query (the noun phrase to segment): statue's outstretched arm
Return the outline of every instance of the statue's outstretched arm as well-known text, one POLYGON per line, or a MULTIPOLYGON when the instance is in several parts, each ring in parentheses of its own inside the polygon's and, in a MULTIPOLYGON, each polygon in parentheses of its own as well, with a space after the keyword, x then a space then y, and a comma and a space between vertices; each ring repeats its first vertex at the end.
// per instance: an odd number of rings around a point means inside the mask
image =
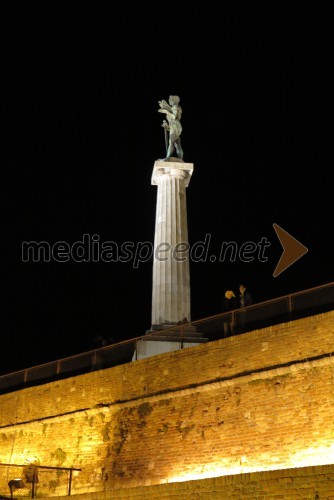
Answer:
POLYGON ((171 112, 172 110, 171 106, 164 100, 160 101, 159 100, 159 105, 161 109, 163 109, 167 110, 171 112))

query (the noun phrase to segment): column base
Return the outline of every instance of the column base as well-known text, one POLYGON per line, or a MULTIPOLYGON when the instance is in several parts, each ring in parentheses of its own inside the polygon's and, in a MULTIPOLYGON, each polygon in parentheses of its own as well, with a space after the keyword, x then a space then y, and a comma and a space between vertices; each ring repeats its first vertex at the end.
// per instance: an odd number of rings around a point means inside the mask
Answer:
POLYGON ((177 324, 173 330, 172 325, 154 325, 151 329, 146 331, 147 338, 143 337, 140 341, 137 342, 137 350, 133 357, 133 361, 146 358, 160 354, 174 351, 189 347, 193 347, 209 341, 202 333, 197 331, 196 327, 187 325, 183 327, 177 324))

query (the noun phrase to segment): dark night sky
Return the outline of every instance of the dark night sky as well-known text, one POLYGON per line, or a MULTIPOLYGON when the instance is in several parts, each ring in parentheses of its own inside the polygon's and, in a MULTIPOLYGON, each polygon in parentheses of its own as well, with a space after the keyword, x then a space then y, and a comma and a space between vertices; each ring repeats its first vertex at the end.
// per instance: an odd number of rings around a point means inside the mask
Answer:
POLYGON ((282 3, 277 6, 242 6, 187 8, 113 6, 104 11, 48 12, 39 9, 3 16, 2 38, 1 101, 5 128, 1 183, 3 223, 2 254, 2 374, 88 350, 98 333, 121 341, 142 335, 150 328, 152 259, 134 269, 133 263, 115 262, 21 262, 22 241, 77 242, 86 234, 100 236, 100 242, 153 241, 157 187, 150 186, 154 162, 166 153, 157 102, 173 93, 181 96, 184 160, 194 164, 194 174, 187 192, 189 241, 191 245, 211 235, 209 255, 217 255, 222 241, 257 242, 264 236, 271 242, 267 262, 190 262, 192 320, 220 313, 224 291, 232 286, 236 291, 240 281, 246 282, 257 302, 334 281, 332 252, 330 244, 333 215, 333 184, 329 181, 332 164, 332 93, 329 12, 315 4, 282 3), (309 252, 277 278, 271 276, 283 250, 272 227, 276 222, 308 248, 309 252))

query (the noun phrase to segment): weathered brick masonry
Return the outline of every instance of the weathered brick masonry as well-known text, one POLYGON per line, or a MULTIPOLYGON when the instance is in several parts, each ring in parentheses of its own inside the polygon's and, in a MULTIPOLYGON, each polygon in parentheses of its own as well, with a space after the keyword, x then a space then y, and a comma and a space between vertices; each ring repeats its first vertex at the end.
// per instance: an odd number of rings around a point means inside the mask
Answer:
POLYGON ((233 337, 107 369, 7 394, 0 396, 0 463, 24 463, 27 458, 36 457, 41 464, 83 468, 74 479, 73 494, 122 487, 152 485, 172 481, 332 463, 334 452, 334 357, 330 357, 334 343, 334 311, 233 337))
POLYGON ((114 489, 105 492, 81 494, 77 496, 78 500, 115 500, 119 499, 136 500, 140 499, 159 500, 169 499, 186 500, 195 498, 199 499, 224 500, 334 500, 334 465, 277 470, 254 473, 247 473, 230 476, 225 476, 201 480, 171 483, 141 487, 114 489))

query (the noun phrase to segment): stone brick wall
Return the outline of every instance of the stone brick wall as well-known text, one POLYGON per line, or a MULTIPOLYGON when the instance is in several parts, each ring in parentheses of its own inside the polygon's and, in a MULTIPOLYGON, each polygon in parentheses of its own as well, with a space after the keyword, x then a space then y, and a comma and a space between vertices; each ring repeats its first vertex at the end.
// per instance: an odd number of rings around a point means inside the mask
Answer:
MULTIPOLYGON (((160 500, 174 498, 181 500, 193 498, 209 498, 213 500, 272 500, 276 499, 289 500, 334 500, 334 465, 288 469, 220 477, 201 480, 173 483, 142 487, 115 489, 104 492, 78 495, 78 500, 86 500, 131 499, 136 500, 141 499, 160 500)), ((65 497, 60 497, 59 500, 65 497)))
POLYGON ((81 472, 73 478, 73 494, 194 479, 277 469, 334 463, 334 357, 330 356, 334 343, 334 311, 233 337, 107 369, 7 394, 0 396, 0 462, 22 464, 29 458, 37 458, 41 465, 82 468, 81 472))

